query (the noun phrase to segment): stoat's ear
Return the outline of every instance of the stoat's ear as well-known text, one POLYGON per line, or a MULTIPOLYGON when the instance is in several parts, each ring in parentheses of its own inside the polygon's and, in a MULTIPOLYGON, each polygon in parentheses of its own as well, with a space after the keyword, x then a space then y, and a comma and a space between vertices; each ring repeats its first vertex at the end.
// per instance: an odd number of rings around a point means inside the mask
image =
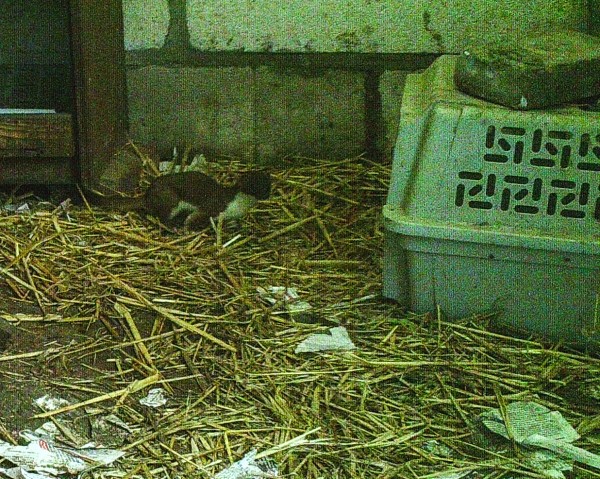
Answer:
POLYGON ((271 178, 270 174, 264 171, 251 171, 249 172, 243 173, 238 182, 238 186, 241 192, 251 195, 260 200, 264 200, 269 197, 271 189, 271 178))

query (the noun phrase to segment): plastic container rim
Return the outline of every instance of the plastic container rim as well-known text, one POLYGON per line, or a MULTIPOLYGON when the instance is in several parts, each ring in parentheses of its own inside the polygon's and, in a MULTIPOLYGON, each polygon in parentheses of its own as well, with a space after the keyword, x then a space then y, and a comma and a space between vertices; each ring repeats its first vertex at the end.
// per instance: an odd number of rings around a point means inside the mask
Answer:
POLYGON ((504 226, 461 224, 425 219, 412 218, 402 213, 402 208, 392 205, 384 205, 383 212, 386 230, 406 236, 430 238, 444 240, 512 247, 517 247, 558 252, 596 255, 600 255, 600 237, 596 239, 582 236, 557 236, 539 231, 525 231, 504 226))

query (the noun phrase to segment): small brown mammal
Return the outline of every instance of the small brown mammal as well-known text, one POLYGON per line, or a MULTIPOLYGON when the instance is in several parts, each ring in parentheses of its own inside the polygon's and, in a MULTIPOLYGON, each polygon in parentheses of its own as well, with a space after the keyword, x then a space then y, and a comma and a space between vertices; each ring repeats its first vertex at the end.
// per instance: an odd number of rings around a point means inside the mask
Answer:
POLYGON ((236 184, 230 187, 221 185, 211 177, 197 171, 188 171, 158 176, 142 196, 130 198, 113 196, 103 196, 96 193, 90 193, 92 203, 125 211, 136 210, 143 210, 156 217, 166 226, 175 228, 183 226, 187 230, 200 230, 210 224, 210 218, 236 219, 241 217, 259 200, 264 200, 269 197, 271 188, 271 177, 267 172, 253 171, 243 173, 236 184))

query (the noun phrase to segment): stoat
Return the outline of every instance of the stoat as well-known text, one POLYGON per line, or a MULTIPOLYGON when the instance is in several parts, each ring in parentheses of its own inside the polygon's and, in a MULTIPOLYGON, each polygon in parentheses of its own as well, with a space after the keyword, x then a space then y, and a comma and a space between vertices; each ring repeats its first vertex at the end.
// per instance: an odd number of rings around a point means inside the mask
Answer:
POLYGON ((96 193, 89 193, 92 203, 125 211, 143 210, 156 217, 166 226, 177 228, 183 226, 187 230, 201 230, 210 224, 210 218, 236 219, 241 217, 259 200, 264 200, 269 197, 271 188, 271 179, 269 174, 261 171, 244 172, 234 186, 224 186, 205 174, 194 171, 163 175, 154 179, 144 194, 137 197, 103 196, 96 193))

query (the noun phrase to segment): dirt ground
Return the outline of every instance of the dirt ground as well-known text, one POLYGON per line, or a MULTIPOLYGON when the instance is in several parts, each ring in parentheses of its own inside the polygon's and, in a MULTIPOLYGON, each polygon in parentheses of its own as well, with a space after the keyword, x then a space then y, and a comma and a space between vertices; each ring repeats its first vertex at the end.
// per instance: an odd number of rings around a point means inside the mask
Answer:
MULTIPOLYGON (((195 235, 177 235, 164 231, 151 219, 135 213, 116 213, 77 205, 68 207, 31 201, 32 213, 0 215, 0 318, 0 441, 24 443, 18 435, 50 420, 59 428, 59 444, 76 447, 91 441, 126 452, 116 464, 84 473, 83 477, 162 478, 211 477, 255 448, 277 463, 282 477, 323 478, 430 478, 449 470, 466 479, 548 477, 514 456, 515 444, 494 448, 475 432, 478 414, 517 401, 533 401, 561 413, 583 438, 576 444, 596 453, 600 448, 600 360, 530 338, 513 338, 494 326, 492 316, 449 319, 440 314, 412 315, 381 297, 383 236, 382 213, 390 167, 355 158, 344 162, 291 159, 274 173, 274 194, 237 225, 212 228, 195 235), (345 326, 356 350, 302 355, 295 348, 311 334, 325 334, 332 326, 345 326), (312 309, 293 315, 282 301, 270 305, 256 288, 293 287, 312 309), (72 411, 43 418, 34 400, 46 395, 62 398, 75 407, 72 411), (163 388, 169 402, 157 409, 139 404, 141 399, 154 387, 163 388)), ((243 165, 214 166, 215 176, 230 180, 243 165)), ((594 470, 579 465, 564 477, 600 477, 594 470)))

